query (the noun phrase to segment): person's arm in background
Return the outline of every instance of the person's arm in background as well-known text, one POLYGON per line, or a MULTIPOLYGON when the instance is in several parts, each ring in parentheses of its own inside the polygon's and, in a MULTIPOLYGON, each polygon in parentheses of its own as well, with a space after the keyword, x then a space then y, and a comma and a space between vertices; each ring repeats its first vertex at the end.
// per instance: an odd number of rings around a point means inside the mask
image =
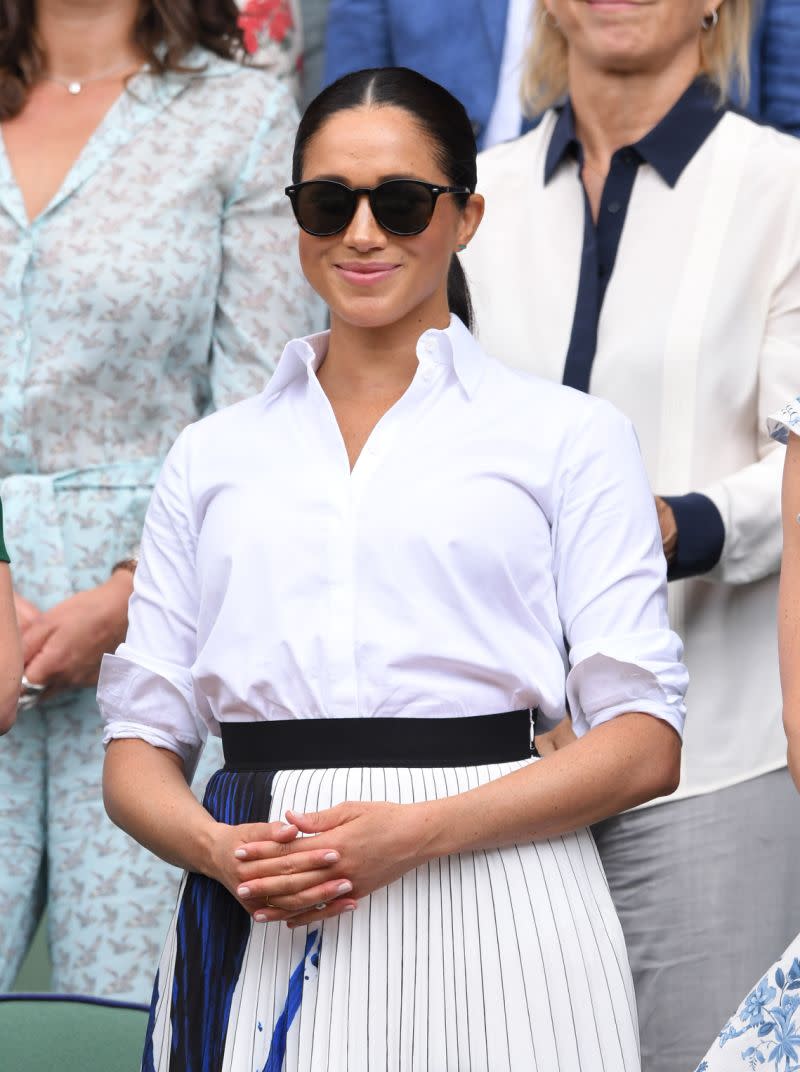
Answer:
POLYGON ((326 54, 323 84, 328 85, 345 74, 361 69, 394 65, 388 7, 388 0, 330 0, 326 38, 326 54))
POLYGON ((779 643, 784 725, 788 742, 788 763, 795 784, 800 792, 800 436, 791 432, 787 447, 783 479, 782 501, 783 519, 783 550, 779 602, 779 643))
MULTIPOLYGON (((757 448, 758 460, 698 491, 684 496, 664 497, 676 524, 676 550, 668 572, 669 579, 706 574, 709 579, 731 584, 746 584, 778 572, 781 561, 781 515, 780 490, 783 449, 766 434, 767 418, 796 393, 800 360, 800 207, 795 198, 787 204, 783 248, 776 250, 774 282, 764 328, 758 371, 757 448)), ((658 511, 664 541, 669 537, 669 517, 658 511)))
POLYGON ((754 48, 758 50, 756 60, 760 73, 759 85, 748 103, 748 108, 759 118, 789 133, 800 136, 800 6, 796 0, 763 0, 761 19, 754 38, 754 48))
POLYGON ((7 732, 15 721, 23 667, 20 641, 9 566, 2 531, 2 509, 0 506, 0 734, 7 732))
POLYGON ((216 302, 210 369, 210 409, 217 409, 263 390, 288 339, 322 330, 326 321, 323 306, 302 276, 297 251, 297 227, 284 188, 290 180, 292 153, 298 118, 296 107, 285 86, 269 79, 260 122, 224 208, 221 224, 222 267, 216 302))

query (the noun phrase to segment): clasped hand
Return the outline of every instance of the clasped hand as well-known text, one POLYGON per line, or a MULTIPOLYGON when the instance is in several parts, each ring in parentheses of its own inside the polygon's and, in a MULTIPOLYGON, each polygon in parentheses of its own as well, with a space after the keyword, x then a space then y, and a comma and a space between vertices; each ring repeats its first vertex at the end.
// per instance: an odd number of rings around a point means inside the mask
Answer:
POLYGON ((26 677, 33 683, 47 686, 49 694, 61 689, 91 687, 97 683, 102 654, 113 650, 124 640, 127 623, 127 606, 132 584, 131 573, 119 569, 107 581, 93 589, 77 593, 44 612, 15 592, 15 605, 23 646, 23 654, 26 677))
POLYGON ((285 922, 292 928, 354 910, 358 900, 424 862, 428 828, 432 817, 430 805, 402 805, 380 802, 346 802, 329 809, 308 815, 288 811, 286 823, 250 824, 221 827, 215 852, 216 876, 257 922, 285 922))

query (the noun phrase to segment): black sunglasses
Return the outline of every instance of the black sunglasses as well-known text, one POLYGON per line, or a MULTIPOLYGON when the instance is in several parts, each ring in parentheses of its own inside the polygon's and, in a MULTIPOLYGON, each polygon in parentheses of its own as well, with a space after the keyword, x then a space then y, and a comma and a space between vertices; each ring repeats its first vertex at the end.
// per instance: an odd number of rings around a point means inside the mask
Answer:
POLYGON ((297 222, 304 231, 316 237, 327 237, 337 234, 347 227, 355 215, 359 197, 365 195, 368 199, 372 215, 381 228, 395 235, 410 236, 421 233, 430 223, 438 197, 443 194, 471 194, 470 188, 462 186, 440 186, 419 180, 395 179, 385 181, 372 188, 353 188, 333 180, 320 179, 308 181, 286 187, 285 192, 290 199, 297 222))

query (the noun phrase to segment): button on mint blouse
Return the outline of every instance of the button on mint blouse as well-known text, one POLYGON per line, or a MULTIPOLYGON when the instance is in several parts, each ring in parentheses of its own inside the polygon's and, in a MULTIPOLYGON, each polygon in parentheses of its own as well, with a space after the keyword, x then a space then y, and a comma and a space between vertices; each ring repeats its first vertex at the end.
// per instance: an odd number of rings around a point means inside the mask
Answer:
POLYGON ((287 91, 270 73, 229 62, 197 49, 186 60, 198 73, 135 76, 92 136, 47 208, 31 223, 0 138, 0 489, 6 509, 7 534, 15 549, 15 582, 21 593, 48 606, 76 588, 103 580, 112 563, 135 552, 149 494, 164 455, 182 428, 206 412, 263 389, 286 338, 319 328, 322 309, 302 279, 296 257, 296 229, 283 188, 288 180, 297 115, 287 91))

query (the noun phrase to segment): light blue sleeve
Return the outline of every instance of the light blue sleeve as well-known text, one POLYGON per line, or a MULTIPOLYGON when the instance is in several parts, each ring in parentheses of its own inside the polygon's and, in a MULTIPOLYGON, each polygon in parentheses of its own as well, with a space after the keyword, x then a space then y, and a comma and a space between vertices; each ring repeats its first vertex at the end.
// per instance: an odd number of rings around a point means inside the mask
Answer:
POLYGON ((297 228, 284 187, 291 182, 291 158, 297 123, 297 109, 285 85, 264 72, 271 86, 260 123, 239 176, 225 203, 221 223, 221 270, 215 308, 210 371, 211 409, 217 409, 263 390, 287 341, 324 328, 324 307, 302 276, 297 253, 297 228))

